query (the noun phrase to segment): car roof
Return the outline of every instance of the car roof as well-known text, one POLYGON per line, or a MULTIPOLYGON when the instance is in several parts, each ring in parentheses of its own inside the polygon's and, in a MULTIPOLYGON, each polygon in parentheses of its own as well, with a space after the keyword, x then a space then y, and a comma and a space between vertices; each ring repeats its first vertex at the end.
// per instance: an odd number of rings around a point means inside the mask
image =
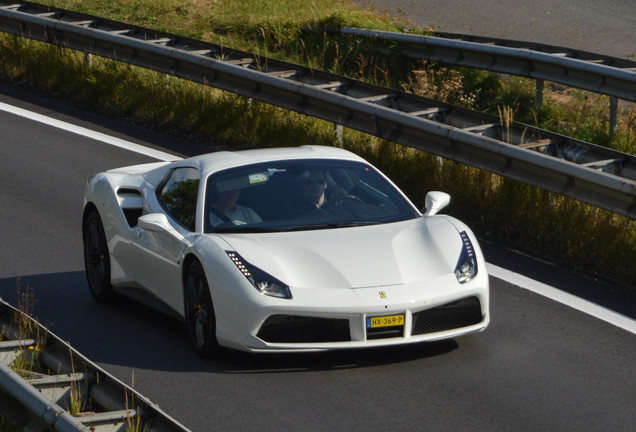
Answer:
POLYGON ((156 168, 147 172, 144 176, 147 180, 163 178, 168 169, 183 166, 198 168, 203 178, 209 174, 230 168, 238 167, 267 161, 301 159, 334 159, 367 162, 353 153, 343 149, 324 146, 302 146, 300 147, 269 148, 234 151, 223 151, 205 154, 185 159, 156 168))

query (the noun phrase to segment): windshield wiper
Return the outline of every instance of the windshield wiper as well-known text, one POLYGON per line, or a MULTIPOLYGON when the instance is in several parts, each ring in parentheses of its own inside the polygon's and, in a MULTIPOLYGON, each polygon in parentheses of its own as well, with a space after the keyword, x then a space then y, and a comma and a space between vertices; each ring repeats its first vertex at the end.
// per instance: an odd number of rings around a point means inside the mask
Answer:
POLYGON ((297 231, 301 231, 316 230, 333 228, 337 227, 337 224, 325 223, 318 224, 301 225, 286 227, 280 230, 286 232, 297 231))
POLYGON ((305 231, 312 230, 331 229, 353 227, 359 226, 374 225, 382 222, 370 221, 352 221, 350 222, 345 222, 323 223, 304 225, 293 226, 286 229, 283 231, 305 231))
POLYGON ((384 222, 378 221, 352 221, 350 222, 346 222, 335 224, 333 224, 340 228, 345 227, 347 227, 366 226, 379 224, 384 222))
POLYGON ((256 226, 236 225, 238 226, 220 226, 212 231, 210 232, 213 233, 263 233, 278 232, 281 230, 269 228, 256 226))
POLYGON ((353 227, 374 225, 384 223, 384 221, 350 221, 348 222, 341 222, 321 223, 292 226, 264 227, 260 226, 232 225, 218 227, 210 233, 264 233, 283 232, 304 231, 327 229, 332 229, 353 227))

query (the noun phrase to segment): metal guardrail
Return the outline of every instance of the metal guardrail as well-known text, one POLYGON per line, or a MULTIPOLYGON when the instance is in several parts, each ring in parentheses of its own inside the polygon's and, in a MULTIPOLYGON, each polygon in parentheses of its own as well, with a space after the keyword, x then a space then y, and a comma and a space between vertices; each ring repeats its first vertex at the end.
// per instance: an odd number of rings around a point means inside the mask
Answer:
POLYGON ((636 101, 636 62, 564 47, 527 42, 451 33, 436 33, 431 36, 409 34, 345 27, 343 28, 327 28, 327 32, 368 39, 390 44, 391 48, 379 46, 380 51, 386 53, 395 53, 395 45, 399 45, 399 53, 409 57, 521 76, 536 80, 535 106, 540 107, 543 103, 544 81, 547 80, 610 96, 609 107, 609 130, 611 134, 618 129, 618 99, 636 101))
POLYGON ((170 417, 132 388, 119 381, 30 318, 1 299, 0 301, 0 413, 22 430, 30 431, 87 432, 125 432, 134 430, 152 432, 188 432, 186 428, 170 417), (69 411, 74 405, 77 412, 72 416, 69 411))
POLYGON ((330 29, 329 32, 398 44, 400 54, 415 58, 423 59, 537 79, 541 79, 560 83, 565 85, 612 96, 620 99, 636 102, 636 62, 565 48, 525 42, 447 33, 441 33, 436 36, 427 36, 345 27, 340 29, 330 29))
POLYGON ((325 120, 431 153, 455 161, 474 166, 554 192, 636 219, 636 157, 592 144, 518 123, 507 125, 501 123, 499 118, 437 101, 309 68, 223 47, 218 45, 79 13, 26 2, 0 2, 0 31, 11 33, 140 66, 208 85, 325 120))

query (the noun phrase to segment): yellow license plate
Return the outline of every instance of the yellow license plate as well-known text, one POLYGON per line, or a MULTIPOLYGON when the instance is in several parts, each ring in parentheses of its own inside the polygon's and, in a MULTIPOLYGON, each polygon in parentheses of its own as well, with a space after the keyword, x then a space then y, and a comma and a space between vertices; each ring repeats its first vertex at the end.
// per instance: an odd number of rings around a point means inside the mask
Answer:
POLYGON ((403 326, 405 321, 405 314, 398 314, 400 315, 395 315, 375 317, 368 317, 367 320, 366 326, 368 329, 373 328, 389 327, 398 326, 403 326))

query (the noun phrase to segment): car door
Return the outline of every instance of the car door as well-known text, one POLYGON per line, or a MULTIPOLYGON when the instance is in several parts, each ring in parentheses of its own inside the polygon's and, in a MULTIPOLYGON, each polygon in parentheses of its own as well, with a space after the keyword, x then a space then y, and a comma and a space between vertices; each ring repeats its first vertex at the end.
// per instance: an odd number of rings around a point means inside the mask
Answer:
POLYGON ((157 188, 155 197, 160 208, 167 217, 170 224, 179 235, 164 231, 150 231, 139 228, 132 241, 133 257, 135 255, 137 282, 177 312, 182 314, 183 308, 183 296, 181 279, 180 260, 184 249, 193 235, 195 224, 197 198, 199 186, 199 170, 191 167, 179 167, 171 171, 166 178, 157 188))

